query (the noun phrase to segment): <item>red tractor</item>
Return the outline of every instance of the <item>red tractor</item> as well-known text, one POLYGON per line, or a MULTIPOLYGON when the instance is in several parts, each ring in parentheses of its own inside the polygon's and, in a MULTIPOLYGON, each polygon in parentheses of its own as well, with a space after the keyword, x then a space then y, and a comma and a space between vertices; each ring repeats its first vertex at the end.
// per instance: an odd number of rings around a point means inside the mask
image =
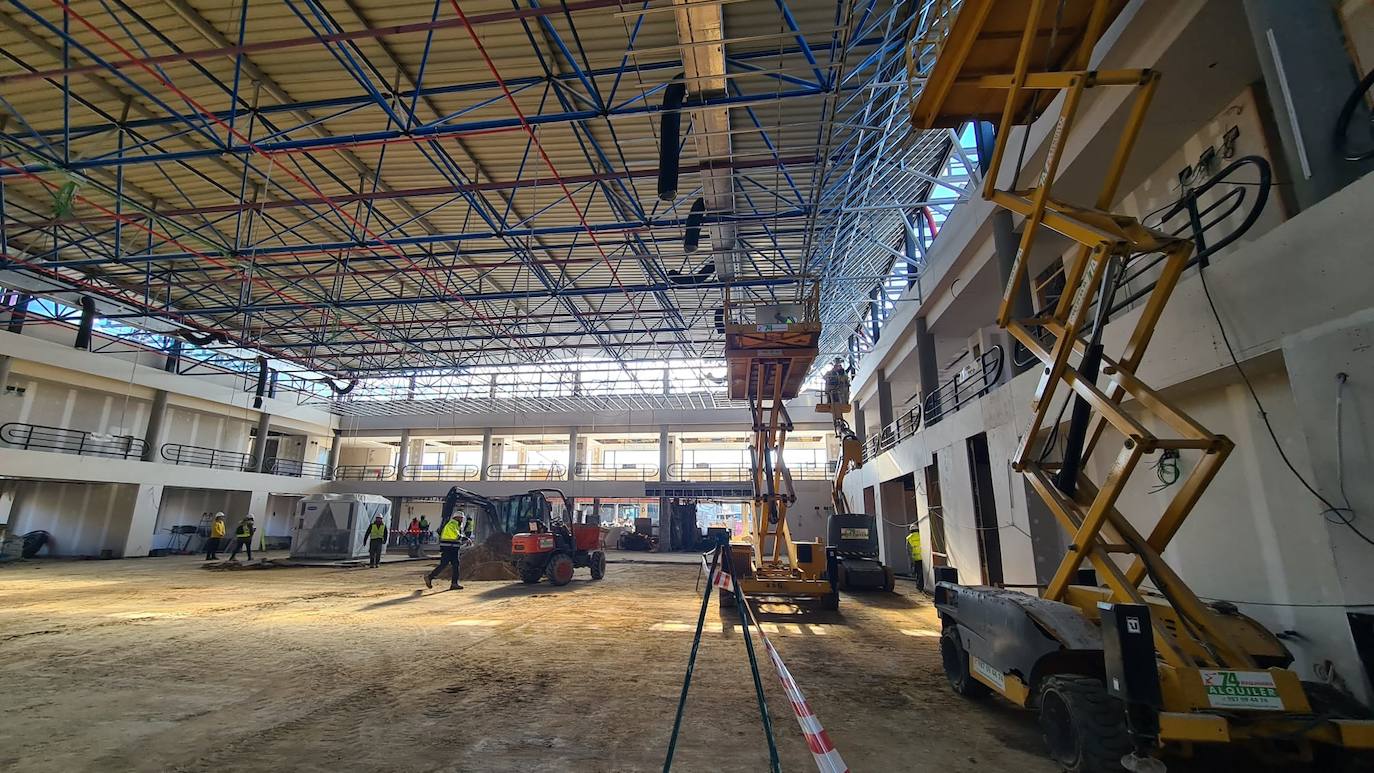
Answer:
POLYGON ((592 580, 600 580, 605 576, 606 558, 600 547, 607 530, 599 525, 569 523, 572 509, 564 496, 565 505, 562 520, 555 521, 547 511, 529 520, 529 531, 513 535, 511 543, 512 563, 524 583, 533 584, 547 576, 552 585, 561 586, 571 582, 576 567, 589 567, 592 580))

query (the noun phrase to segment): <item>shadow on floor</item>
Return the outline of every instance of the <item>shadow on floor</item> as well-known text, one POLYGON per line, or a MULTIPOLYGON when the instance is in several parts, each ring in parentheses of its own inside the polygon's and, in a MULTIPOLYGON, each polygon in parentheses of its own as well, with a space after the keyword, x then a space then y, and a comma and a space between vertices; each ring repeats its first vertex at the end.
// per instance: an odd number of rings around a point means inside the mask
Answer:
POLYGON ((420 599, 424 594, 423 590, 417 589, 406 595, 367 604, 360 608, 360 611, 366 611, 384 608, 420 599))

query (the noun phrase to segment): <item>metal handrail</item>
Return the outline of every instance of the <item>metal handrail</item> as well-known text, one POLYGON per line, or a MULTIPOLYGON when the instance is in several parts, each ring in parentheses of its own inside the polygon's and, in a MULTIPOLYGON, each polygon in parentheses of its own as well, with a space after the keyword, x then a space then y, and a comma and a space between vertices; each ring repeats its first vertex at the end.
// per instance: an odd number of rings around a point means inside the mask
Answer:
POLYGON ((88 431, 15 422, 11 422, 0 426, 0 441, 22 449, 126 459, 143 459, 147 446, 143 439, 126 435, 113 435, 88 431))
POLYGON ((578 463, 575 467, 575 475, 576 479, 595 480, 626 481, 649 481, 658 479, 659 469, 658 465, 646 465, 632 464, 614 465, 578 463))
POLYGON ((961 380, 957 374, 926 396, 922 404, 923 421, 927 427, 936 423, 947 413, 957 411, 966 403, 981 397, 993 388, 1001 377, 1004 361, 1003 351, 1001 345, 995 345, 979 358, 979 367, 971 378, 961 380))
POLYGON ((407 465, 401 468, 401 476, 402 480, 419 481, 466 481, 477 480, 480 476, 480 468, 476 465, 432 465, 419 464, 415 465, 407 465))
POLYGON ((680 463, 669 464, 668 470, 670 479, 681 481, 702 481, 706 482, 725 481, 747 481, 751 479, 751 468, 745 465, 722 465, 700 464, 688 465, 680 463))
POLYGON ((489 465, 486 469, 488 480, 565 480, 567 471, 565 465, 555 464, 513 464, 503 465, 497 464, 489 465))
POLYGON ((173 443, 167 443, 160 447, 160 456, 164 461, 177 465, 181 465, 230 470, 253 471, 257 469, 256 458, 250 453, 173 443))
POLYGON ((372 465, 341 465, 334 468, 333 480, 393 480, 396 476, 396 468, 391 465, 376 466, 372 465))
POLYGON ((331 470, 327 465, 296 460, 273 457, 268 459, 265 470, 268 474, 301 478, 314 478, 324 480, 330 479, 331 470))

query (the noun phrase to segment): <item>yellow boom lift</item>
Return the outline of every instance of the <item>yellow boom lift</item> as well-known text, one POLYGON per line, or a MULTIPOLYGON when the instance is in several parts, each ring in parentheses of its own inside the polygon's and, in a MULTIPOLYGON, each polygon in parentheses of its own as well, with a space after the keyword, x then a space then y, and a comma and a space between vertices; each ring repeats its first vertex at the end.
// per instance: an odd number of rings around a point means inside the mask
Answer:
MULTIPOLYGON (((796 500, 791 477, 783 459, 787 436, 793 424, 783 401, 796 397, 818 353, 820 326, 817 290, 813 287, 806 296, 791 304, 736 295, 727 288, 724 311, 724 329, 730 398, 747 401, 752 421, 751 461, 753 494, 746 516, 750 529, 744 540, 731 543, 732 560, 741 589, 748 595, 819 601, 823 609, 837 609, 838 593, 826 573, 825 543, 821 540, 793 540, 787 525, 788 509, 796 500)), ((733 595, 722 593, 722 600, 733 600, 733 595)))
POLYGON ((1125 3, 1120 0, 964 0, 955 12, 937 0, 935 34, 909 42, 909 76, 925 83, 910 112, 915 129, 957 126, 972 120, 997 121, 997 135, 982 195, 1024 219, 1022 235, 996 320, 1041 362, 1041 377, 1034 394, 1034 417, 1012 462, 1070 536, 1067 553, 1040 598, 1000 588, 940 583, 935 599, 944 624, 941 646, 946 673, 954 690, 969 697, 994 691, 1019 705, 1038 710, 1051 755, 1069 771, 1163 771, 1162 753, 1191 754, 1197 745, 1245 742, 1279 765, 1333 750, 1374 749, 1374 723, 1351 717, 1361 713, 1327 686, 1302 682, 1282 641, 1231 605, 1204 603, 1161 557, 1234 446, 1226 437, 1210 432, 1135 376, 1161 313, 1190 257, 1193 244, 1109 211, 1160 75, 1148 69, 1089 70, 1090 52, 1125 3), (1129 114, 1095 201, 1086 206, 1056 200, 1050 191, 1085 91, 1106 85, 1134 90, 1129 114), (1113 359, 1102 352, 1101 337, 1116 272, 1139 255, 1164 254, 1162 270, 1122 351, 1113 359), (1117 500, 1144 456, 1181 451, 1197 460, 1163 512, 1133 521, 1117 510, 1117 500), (1077 244, 1065 258, 1066 288, 1056 305, 1031 319, 1013 319, 1013 300, 1027 277, 1030 248, 1048 228, 1077 244), (1059 112, 1043 167, 1028 190, 995 187, 1013 126, 1028 125, 1062 93, 1059 112), (1052 424, 1051 405, 1058 394, 1075 401, 1060 462, 1045 461, 1040 448, 1052 424), (1103 480, 1091 480, 1085 464, 1094 451, 1115 456, 1103 480), (1104 585, 1075 583, 1086 560, 1104 585), (1154 418, 1149 429, 1136 413, 1154 418), (1147 535, 1136 523, 1153 522, 1147 535))

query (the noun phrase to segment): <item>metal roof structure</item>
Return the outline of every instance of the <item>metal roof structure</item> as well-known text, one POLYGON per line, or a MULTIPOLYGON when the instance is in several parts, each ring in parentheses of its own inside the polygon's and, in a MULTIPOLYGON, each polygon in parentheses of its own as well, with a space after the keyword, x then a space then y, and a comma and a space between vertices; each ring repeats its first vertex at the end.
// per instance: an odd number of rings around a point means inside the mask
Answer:
MULTIPOLYGON (((369 383, 510 369, 532 372, 595 360, 632 377, 632 363, 676 364, 690 370, 722 356, 716 317, 725 283, 766 297, 795 298, 810 280, 823 282, 824 352, 840 353, 874 301, 874 289, 920 269, 902 240, 914 232, 921 251, 960 194, 971 168, 953 131, 911 134, 904 112, 916 82, 906 73, 913 40, 931 44, 952 2, 732 0, 510 0, 207 2, 199 0, 12 0, 0 17, 0 285, 71 304, 77 294, 97 298, 104 320, 151 333, 218 333, 233 352, 267 354, 276 370, 369 383), (680 178, 661 191, 659 142, 679 119, 680 178), (687 232, 699 217, 699 247, 687 232)), ((666 368, 643 391, 668 393, 666 368)))

